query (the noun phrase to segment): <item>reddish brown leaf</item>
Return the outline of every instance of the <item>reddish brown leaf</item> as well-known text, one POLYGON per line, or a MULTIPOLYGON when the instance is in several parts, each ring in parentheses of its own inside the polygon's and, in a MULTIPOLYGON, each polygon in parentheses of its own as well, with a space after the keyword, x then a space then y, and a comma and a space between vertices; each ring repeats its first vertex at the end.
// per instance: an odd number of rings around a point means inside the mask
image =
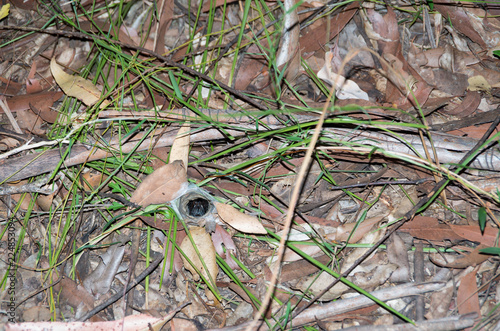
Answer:
POLYGON ((54 105, 52 104, 63 96, 63 92, 41 92, 43 93, 30 94, 26 94, 13 97, 7 100, 8 106, 12 112, 16 112, 20 110, 26 110, 30 109, 30 104, 31 104, 38 109, 42 110, 54 105))
POLYGON ((169 222, 165 222, 165 220, 157 218, 158 217, 144 216, 139 216, 140 219, 146 224, 156 229, 168 231, 170 228, 170 224, 169 222))
POLYGON ((486 226, 486 227, 482 235, 479 225, 450 225, 450 227, 456 234, 464 239, 480 243, 490 247, 494 247, 496 238, 498 233, 498 229, 496 229, 490 226, 486 226))
POLYGON ((18 94, 21 89, 22 89, 23 85, 6 78, 0 77, 0 92, 5 95, 9 96, 13 96, 18 94))
POLYGON ((59 115, 59 113, 50 109, 51 103, 49 106, 50 100, 41 105, 45 108, 40 109, 36 107, 30 103, 30 108, 35 115, 39 116, 42 120, 51 124, 55 123, 59 115))
POLYGON ((406 223, 398 230, 408 232, 414 237, 434 241, 442 241, 446 240, 457 241, 464 239, 451 229, 449 225, 445 224, 441 224, 436 218, 430 217, 419 216, 415 216, 413 220, 406 223))
POLYGON ((46 132, 41 127, 43 121, 40 117, 36 115, 30 110, 21 110, 17 112, 17 123, 21 129, 25 129, 32 133, 36 135, 42 135, 46 132))
POLYGON ((430 257, 432 262, 442 267, 451 268, 463 269, 471 266, 475 266, 487 260, 491 256, 489 255, 480 253, 480 249, 486 248, 486 245, 480 245, 473 250, 473 251, 468 254, 461 257, 451 262, 447 263, 443 263, 438 259, 431 255, 430 257))
POLYGON ((171 23, 172 17, 174 13, 174 0, 163 0, 158 6, 160 9, 159 15, 160 19, 159 25, 159 29, 156 34, 162 38, 158 38, 156 46, 154 51, 159 54, 163 54, 165 51, 165 45, 163 36, 164 36, 167 30, 171 23))
POLYGON ((444 111, 448 114, 455 115, 462 118, 470 115, 475 112, 481 101, 481 94, 478 92, 468 91, 464 99, 461 104, 452 109, 444 111))
POLYGON ((457 294, 457 300, 458 310, 460 315, 464 315, 470 313, 477 313, 477 316, 481 316, 477 289, 476 275, 477 271, 475 269, 474 271, 464 276, 461 281, 457 294))
POLYGON ((313 52, 322 49, 323 45, 322 41, 332 39, 339 33, 358 11, 359 7, 359 2, 356 1, 347 6, 338 14, 331 16, 329 24, 330 30, 324 28, 328 24, 322 20, 321 20, 307 28, 301 33, 300 42, 300 47, 303 53, 313 52), (328 30, 330 32, 328 36, 327 35, 328 30))
POLYGON ((38 79, 35 78, 36 71, 37 69, 36 62, 33 62, 32 66, 27 78, 26 83, 26 90, 28 94, 38 93, 42 91, 43 89, 38 79))
POLYGON ((456 1, 450 0, 443 0, 435 4, 435 9, 441 13, 444 18, 451 20, 453 28, 465 35, 485 49, 486 49, 486 45, 481 37, 475 30, 470 22, 467 14, 464 9, 456 1))
POLYGON ((432 90, 419 75, 407 62, 402 53, 398 25, 395 13, 389 6, 387 13, 383 18, 379 13, 372 9, 366 11, 368 18, 372 24, 373 28, 373 33, 377 35, 377 44, 379 49, 383 55, 389 54, 401 63, 398 68, 389 68, 387 63, 383 60, 382 65, 384 71, 388 73, 388 80, 386 90, 386 101, 394 103, 398 108, 407 109, 415 105, 414 98, 416 98, 420 106, 425 104, 429 95, 432 90), (413 76, 412 81, 417 83, 409 87, 414 93, 405 92, 397 82, 398 73, 403 73, 409 77, 413 76))

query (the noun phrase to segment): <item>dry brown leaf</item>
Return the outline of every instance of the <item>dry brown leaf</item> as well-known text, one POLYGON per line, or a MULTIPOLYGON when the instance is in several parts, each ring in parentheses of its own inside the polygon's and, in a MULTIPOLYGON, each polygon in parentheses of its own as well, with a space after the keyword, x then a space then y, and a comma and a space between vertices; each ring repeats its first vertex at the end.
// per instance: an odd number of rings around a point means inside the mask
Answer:
POLYGON ((185 122, 181 128, 180 128, 174 141, 171 148, 170 153, 169 164, 177 160, 178 160, 183 162, 185 171, 187 171, 188 158, 189 154, 190 136, 189 132, 190 130, 190 126, 189 122, 185 122))
POLYGON ((480 264, 488 259, 490 255, 481 253, 480 250, 489 246, 484 245, 480 245, 473 250, 473 251, 466 255, 461 256, 457 258, 452 261, 449 260, 445 261, 440 254, 433 254, 429 256, 430 260, 437 265, 442 267, 451 268, 456 268, 461 269, 466 268, 470 266, 475 266, 480 264))
POLYGON ((92 191, 96 189, 100 184, 106 180, 108 176, 107 176, 102 173, 98 174, 94 174, 89 172, 86 173, 82 175, 83 182, 83 186, 86 191, 92 191))
MULTIPOLYGON (((384 216, 379 216, 367 219, 366 219, 360 224, 358 226, 355 231, 349 239, 349 243, 355 243, 362 239, 368 232, 372 230, 372 228, 384 218, 384 216)), ((346 241, 349 237, 351 232, 355 227, 357 223, 350 223, 341 226, 337 228, 337 232, 334 234, 328 234, 327 237, 331 240, 342 241, 340 242, 346 241)))
POLYGON ((335 87, 336 96, 340 99, 356 99, 369 100, 368 94, 359 87, 354 81, 347 79, 343 76, 337 73, 339 71, 334 67, 338 67, 339 57, 338 52, 338 48, 336 45, 333 52, 325 52, 325 63, 321 70, 316 74, 319 78, 327 82, 331 85, 335 87))
POLYGON ((446 109, 449 107, 445 107, 444 112, 447 114, 454 115, 463 118, 468 116, 475 112, 480 104, 482 98, 481 93, 472 91, 468 91, 466 95, 461 104, 460 104, 452 109, 446 109))
POLYGON ((397 233, 393 233, 390 238, 390 241, 387 245, 387 254, 389 262, 399 267, 394 271, 391 276, 391 282, 408 282, 410 279, 410 268, 408 256, 408 252, 403 240, 401 238, 397 233))
POLYGON ((476 270, 464 276, 461 281, 457 294, 457 303, 459 314, 462 315, 475 312, 477 316, 481 316, 480 308, 479 303, 477 283, 476 279, 476 275, 477 271, 476 270))
POLYGON ((414 237, 434 241, 442 241, 446 240, 457 241, 462 240, 462 237, 454 232, 449 225, 439 223, 438 219, 431 217, 419 216, 415 216, 412 220, 405 223, 399 230, 410 233, 414 237))
POLYGON ((25 129, 32 133, 36 135, 42 135, 46 132, 41 127, 43 121, 40 117, 35 114, 30 110, 21 110, 17 112, 17 122, 20 128, 25 129))
POLYGON ((22 317, 23 315, 23 320, 27 322, 46 321, 50 321, 52 315, 49 309, 45 307, 41 306, 35 306, 24 310, 22 317))
POLYGON ((212 280, 215 282, 218 272, 218 267, 216 263, 216 256, 215 249, 213 245, 211 237, 203 227, 190 227, 189 229, 194 243, 195 243, 208 270, 208 274, 206 271, 188 236, 185 237, 180 246, 181 249, 196 268, 196 269, 188 262, 184 256, 182 256, 185 268, 191 272, 195 280, 199 280, 199 275, 197 271, 198 269, 208 281, 210 279, 207 275, 210 274, 212 280))
POLYGON ((4 145, 7 147, 4 149, 10 149, 15 147, 19 145, 20 144, 18 140, 17 140, 13 138, 7 137, 0 140, 0 144, 4 145))
POLYGON ((242 213, 235 208, 229 205, 224 204, 217 202, 213 202, 216 208, 221 220, 225 222, 235 229, 244 233, 267 234, 267 232, 263 226, 257 218, 242 213))
POLYGON ((146 177, 133 193, 130 199, 131 202, 138 204, 144 207, 153 204, 159 204, 171 201, 180 196, 180 195, 187 184, 187 179, 186 172, 182 161, 175 161, 159 168, 151 174, 146 177))
MULTIPOLYGON (((53 77, 66 95, 74 97, 83 102, 86 106, 91 106, 98 102, 101 97, 101 91, 89 80, 87 80, 79 76, 73 76, 66 73, 56 61, 53 57, 50 66, 53 77)), ((105 101, 101 104, 101 108, 105 107, 110 102, 105 101)))
POLYGON ((471 77, 468 80, 469 85, 468 90, 473 91, 490 91, 492 87, 484 77, 480 75, 475 76, 471 77))
POLYGON ((41 92, 43 89, 41 85, 39 80, 35 78, 36 70, 37 72, 37 67, 36 62, 33 62, 31 69, 26 80, 26 90, 28 94, 31 94, 41 92))
POLYGON ((465 239, 472 241, 478 242, 485 245, 489 247, 494 247, 496 246, 495 242, 497 237, 498 229, 494 228, 491 226, 486 226, 483 232, 481 232, 479 225, 453 225, 449 224, 450 228, 459 236, 465 239))
POLYGON ((37 203, 43 211, 49 211, 52 205, 53 200, 57 192, 54 192, 48 195, 39 194, 36 201, 37 203))

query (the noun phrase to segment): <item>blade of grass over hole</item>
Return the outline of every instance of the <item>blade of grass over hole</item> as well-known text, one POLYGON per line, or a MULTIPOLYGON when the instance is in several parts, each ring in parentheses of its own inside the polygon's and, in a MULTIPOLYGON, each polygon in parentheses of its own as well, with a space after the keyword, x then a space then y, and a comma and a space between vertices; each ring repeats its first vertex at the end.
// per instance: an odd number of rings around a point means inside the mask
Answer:
MULTIPOLYGON (((414 324, 413 321, 385 303, 372 295, 368 292, 361 288, 345 278, 342 277, 338 274, 323 264, 302 251, 292 244, 287 243, 287 247, 291 249, 295 252, 318 268, 336 278, 340 278, 340 281, 351 288, 370 299, 383 308, 409 323, 414 324)), ((274 237, 278 240, 282 239, 278 235, 268 230, 268 234, 274 237)))

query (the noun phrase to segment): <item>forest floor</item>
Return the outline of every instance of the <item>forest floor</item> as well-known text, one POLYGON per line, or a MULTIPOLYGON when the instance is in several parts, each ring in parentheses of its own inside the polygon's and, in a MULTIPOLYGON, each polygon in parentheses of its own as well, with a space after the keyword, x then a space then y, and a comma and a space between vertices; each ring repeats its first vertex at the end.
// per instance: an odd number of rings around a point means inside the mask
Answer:
POLYGON ((189 1, 185 0, 56 2, 9 0, 0 11, 0 330, 43 329, 190 330, 213 329, 236 330, 333 330, 354 328, 372 330, 423 330, 498 329, 500 325, 499 247, 500 207, 500 5, 493 1, 279 1, 189 1))

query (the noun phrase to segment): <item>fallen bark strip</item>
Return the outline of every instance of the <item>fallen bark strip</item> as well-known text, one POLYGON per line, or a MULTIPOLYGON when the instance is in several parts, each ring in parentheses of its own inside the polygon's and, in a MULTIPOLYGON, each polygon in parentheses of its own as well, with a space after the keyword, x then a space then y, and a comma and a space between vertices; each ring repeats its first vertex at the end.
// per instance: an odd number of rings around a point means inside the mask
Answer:
POLYGON ((351 327, 342 329, 345 331, 413 331, 443 331, 462 330, 474 326, 475 322, 473 317, 458 315, 460 316, 453 316, 440 319, 418 322, 414 325, 406 323, 405 324, 389 325, 371 325, 351 327))
MULTIPOLYGON (((425 150, 416 129, 410 127, 390 126, 380 126, 400 133, 399 136, 391 135, 385 131, 369 128, 353 131, 352 129, 326 128, 325 131, 333 134, 332 138, 350 142, 354 141, 387 150, 414 155, 415 151, 421 155, 425 156, 425 150)), ((433 143, 441 163, 458 163, 464 154, 476 145, 477 139, 466 138, 435 131, 431 131, 433 143)), ((100 118, 127 116, 139 118, 166 118, 176 120, 184 120, 188 118, 196 120, 203 120, 198 116, 193 114, 190 110, 182 109, 174 109, 168 112, 151 112, 103 111, 99 113, 100 118)), ((241 112, 229 110, 199 109, 202 114, 216 121, 231 124, 237 124, 241 127, 246 127, 251 130, 256 127, 244 125, 248 123, 255 123, 256 119, 241 112)), ((500 153, 491 149, 480 154, 470 165, 479 169, 500 171, 500 153)), ((273 129, 283 128, 282 124, 274 116, 267 116, 258 120, 273 129)), ((302 112, 292 114, 300 123, 313 122, 317 120, 317 116, 313 113, 309 114, 302 112)), ((377 127, 377 121, 372 124, 377 127)), ((431 146, 429 141, 426 146, 431 146)))
MULTIPOLYGON (((320 320, 323 320, 332 317, 336 315, 346 313, 358 309, 370 306, 374 304, 373 300, 363 295, 332 302, 320 306, 320 305, 306 309, 292 320, 292 326, 295 327, 320 320)), ((411 283, 383 289, 372 292, 371 294, 383 302, 399 298, 423 294, 429 292, 437 291, 443 287, 446 283, 430 282, 429 283, 417 284, 411 283)))
MULTIPOLYGON (((309 308, 305 310, 294 318, 291 322, 290 328, 312 323, 346 313, 369 306, 374 305, 372 300, 362 295, 350 298, 336 301, 330 303, 309 308)), ((410 296, 418 295, 439 290, 446 284, 442 282, 429 282, 420 284, 409 283, 402 285, 387 288, 371 292, 372 295, 383 301, 387 301, 410 296)), ((211 331, 237 331, 244 330, 251 322, 247 322, 240 325, 218 329, 214 329, 211 331)), ((259 331, 269 330, 265 324, 259 328, 259 331)))
MULTIPOLYGON (((415 135, 406 133, 393 136, 386 132, 363 129, 353 130, 333 128, 325 128, 325 136, 333 139, 332 143, 345 144, 349 143, 358 145, 362 144, 379 148, 384 150, 415 155, 415 151, 421 155, 425 155, 424 148, 420 139, 415 135)), ((146 139, 136 148, 141 135, 139 134, 127 142, 122 142, 117 139, 111 140, 107 146, 102 145, 97 148, 86 147, 82 144, 73 146, 69 158, 64 162, 64 166, 68 167, 95 160, 103 159, 113 155, 108 146, 121 153, 129 153, 134 150, 139 151, 149 150, 152 146, 159 147, 171 146, 175 138, 176 130, 170 130, 165 134, 154 144, 154 136, 146 139)), ((35 154, 33 154, 17 158, 11 158, 0 165, 0 183, 24 179, 45 173, 51 172, 60 161, 63 151, 57 150, 53 150, 35 154)), ((432 132, 433 142, 441 163, 458 163, 465 153, 475 145, 478 140, 435 132, 432 132)), ((476 157, 470 166, 485 170, 500 171, 500 154, 497 150, 490 148, 476 157)), ((217 129, 202 129, 191 134, 191 142, 201 142, 217 140, 227 138, 217 129)), ((247 124, 239 124, 240 130, 225 129, 227 133, 235 137, 241 137, 249 134, 247 130, 255 131, 255 125, 247 124)), ((280 129, 283 125, 270 125, 269 129, 280 129)))

